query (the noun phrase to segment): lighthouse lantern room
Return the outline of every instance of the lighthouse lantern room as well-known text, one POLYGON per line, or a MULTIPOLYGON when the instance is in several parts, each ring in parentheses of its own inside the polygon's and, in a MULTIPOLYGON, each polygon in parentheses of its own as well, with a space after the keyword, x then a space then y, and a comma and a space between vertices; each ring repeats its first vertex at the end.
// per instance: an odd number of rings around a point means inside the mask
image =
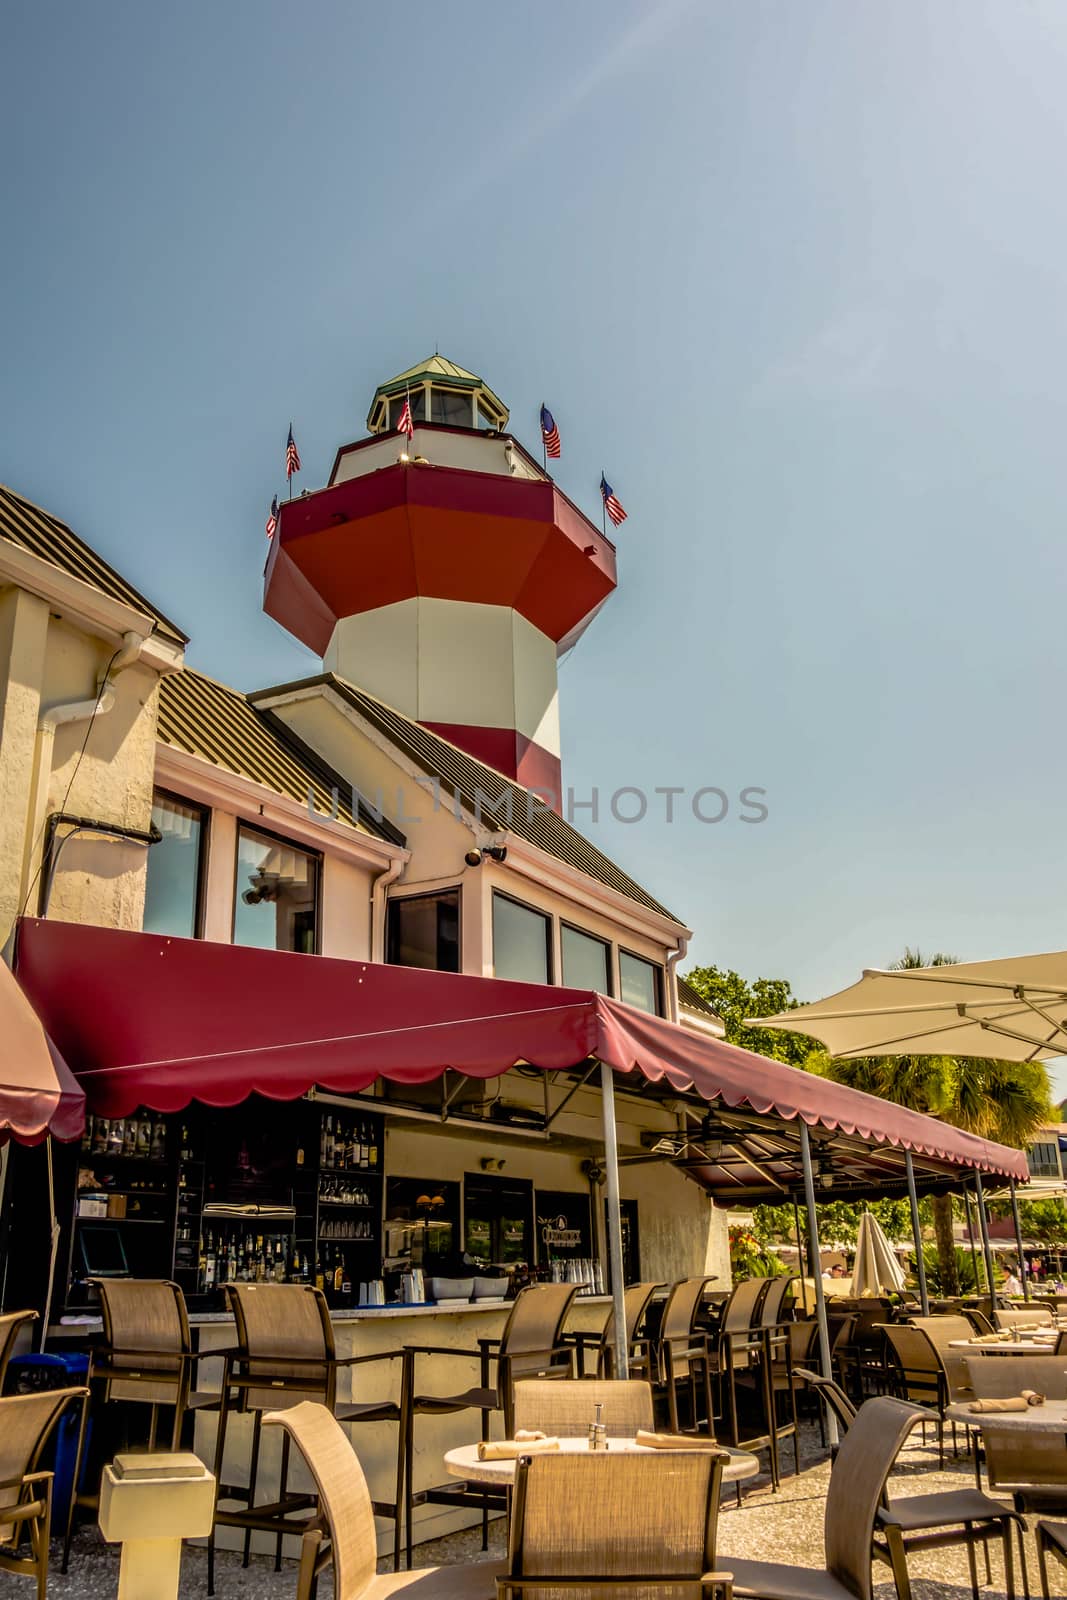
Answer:
POLYGON ((561 796, 557 658, 571 647, 616 586, 614 545, 556 486, 546 471, 507 430, 509 411, 483 380, 437 354, 378 387, 368 414, 369 436, 338 450, 327 486, 283 504, 266 571, 264 609, 324 660, 324 665, 529 788, 561 796), (405 402, 415 425, 412 439, 395 431, 405 402))

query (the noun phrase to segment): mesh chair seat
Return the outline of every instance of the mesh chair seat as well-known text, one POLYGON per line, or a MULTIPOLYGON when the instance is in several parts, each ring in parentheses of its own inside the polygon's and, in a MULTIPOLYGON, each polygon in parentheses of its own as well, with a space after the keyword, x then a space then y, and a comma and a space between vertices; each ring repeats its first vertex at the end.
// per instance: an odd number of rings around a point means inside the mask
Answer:
POLYGON ((764 1597, 768 1600, 856 1600, 855 1595, 845 1584, 825 1571, 751 1559, 739 1559, 721 1554, 716 1558, 720 1569, 733 1574, 733 1591, 736 1597, 764 1597))
POLYGON ((359 1600, 389 1600, 395 1596, 410 1596, 412 1600, 496 1600, 495 1568, 483 1575, 468 1566, 450 1565, 375 1576, 360 1594, 359 1600))
POLYGON ((1017 1522, 1021 1520, 1011 1505, 992 1497, 977 1489, 943 1491, 896 1498, 878 1513, 879 1526, 897 1528, 904 1533, 935 1529, 963 1523, 1008 1519, 1017 1522))
POLYGON ((422 1414, 442 1415, 465 1409, 496 1410, 502 1407, 502 1397, 497 1389, 476 1386, 452 1395, 415 1395, 412 1399, 412 1407, 422 1414))

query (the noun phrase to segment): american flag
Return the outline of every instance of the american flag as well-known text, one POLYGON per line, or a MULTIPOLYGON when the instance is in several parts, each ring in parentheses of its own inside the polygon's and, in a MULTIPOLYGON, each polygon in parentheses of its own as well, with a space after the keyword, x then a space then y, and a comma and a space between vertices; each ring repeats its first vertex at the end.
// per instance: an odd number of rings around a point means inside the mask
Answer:
POLYGON ((606 512, 615 527, 626 520, 627 514, 603 474, 600 481, 600 490, 606 512))
POLYGON ((405 401, 397 426, 396 431, 408 435, 409 442, 413 437, 414 429, 410 403, 410 396, 405 401))
POLYGON ((286 477, 290 478, 301 469, 301 461, 293 435, 292 426, 290 426, 287 443, 286 458, 286 477))
POLYGON ((272 539, 277 531, 279 520, 279 509, 277 495, 272 500, 269 516, 265 525, 265 531, 268 539, 272 539))
POLYGON ((561 452, 560 435, 552 415, 546 406, 542 405, 540 412, 540 423, 543 440, 547 456, 551 458, 560 458, 561 452))

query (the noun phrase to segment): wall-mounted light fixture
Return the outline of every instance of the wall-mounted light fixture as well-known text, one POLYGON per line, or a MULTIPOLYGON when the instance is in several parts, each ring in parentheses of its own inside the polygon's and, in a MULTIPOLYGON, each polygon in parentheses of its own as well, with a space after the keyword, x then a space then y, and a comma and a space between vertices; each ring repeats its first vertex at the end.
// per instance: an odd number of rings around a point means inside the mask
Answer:
POLYGON ((483 848, 475 847, 465 853, 464 861, 469 867, 476 868, 481 866, 485 857, 488 856, 497 863, 503 863, 507 857, 507 846, 491 846, 483 848))

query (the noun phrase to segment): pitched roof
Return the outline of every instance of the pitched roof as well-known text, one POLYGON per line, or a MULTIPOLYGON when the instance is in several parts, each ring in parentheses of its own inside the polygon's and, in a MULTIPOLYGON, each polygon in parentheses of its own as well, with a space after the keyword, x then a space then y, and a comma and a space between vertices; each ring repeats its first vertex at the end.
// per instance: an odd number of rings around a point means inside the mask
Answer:
POLYGON ((505 828, 570 867, 576 869, 649 910, 677 922, 677 918, 557 813, 530 806, 528 791, 489 766, 335 674, 328 673, 249 695, 251 702, 318 685, 330 687, 426 774, 437 778, 456 793, 467 809, 479 811, 489 832, 505 828))
POLYGON ((159 634, 184 647, 188 637, 94 551, 69 526, 6 486, 0 484, 0 538, 50 563, 65 573, 85 583, 110 598, 131 606, 152 618, 159 634))
POLYGON ((317 810, 330 815, 336 793, 339 820, 402 846, 405 838, 392 824, 359 805, 356 817, 351 811, 351 786, 270 711, 256 709, 245 695, 187 668, 161 678, 157 735, 161 741, 267 787, 288 798, 305 804, 311 791, 317 810))
POLYGON ((679 974, 677 978, 677 991, 679 1005, 685 1009, 707 1015, 721 1021, 721 1017, 714 1007, 683 977, 679 974))
POLYGON ((481 384, 483 379, 436 353, 389 380, 379 387, 385 389, 418 376, 440 376, 468 383, 481 384))

